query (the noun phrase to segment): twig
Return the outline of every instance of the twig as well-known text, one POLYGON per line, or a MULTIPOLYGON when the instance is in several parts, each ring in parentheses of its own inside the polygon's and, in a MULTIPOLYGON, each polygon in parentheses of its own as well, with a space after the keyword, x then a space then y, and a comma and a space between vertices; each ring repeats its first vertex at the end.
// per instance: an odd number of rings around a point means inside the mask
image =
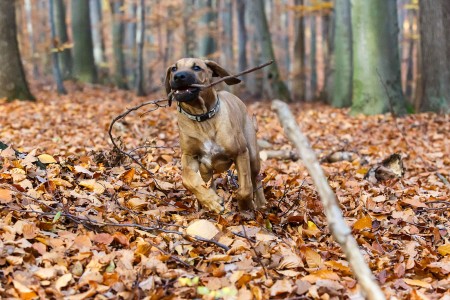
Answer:
POLYGON ((251 249, 254 251, 255 255, 255 259, 262 268, 264 272, 265 278, 267 279, 269 278, 268 275, 266 267, 264 265, 261 260, 260 254, 255 248, 252 242, 248 237, 246 232, 245 225, 242 225, 244 236, 250 245, 251 249))
MULTIPOLYGON (((159 104, 160 102, 169 101, 169 99, 171 95, 169 94, 168 98, 164 98, 150 101, 149 102, 145 102, 137 106, 133 107, 129 109, 123 113, 115 117, 110 124, 108 132, 109 136, 114 148, 122 154, 130 158, 149 174, 153 176, 154 176, 154 173, 147 169, 140 161, 135 158, 129 153, 122 150, 117 144, 112 134, 112 130, 115 123, 126 116, 130 113, 139 109, 144 106, 151 105, 156 105, 158 109, 160 107, 166 107, 159 104)), ((164 192, 164 190, 159 186, 158 181, 154 178, 155 185, 160 191, 164 192)))
POLYGON ((216 81, 206 85, 198 84, 192 84, 191 87, 196 87, 202 89, 210 88, 211 87, 229 79, 238 77, 254 71, 265 67, 273 63, 273 60, 272 60, 270 61, 269 61, 256 67, 251 68, 243 71, 236 74, 230 75, 222 78, 216 81))

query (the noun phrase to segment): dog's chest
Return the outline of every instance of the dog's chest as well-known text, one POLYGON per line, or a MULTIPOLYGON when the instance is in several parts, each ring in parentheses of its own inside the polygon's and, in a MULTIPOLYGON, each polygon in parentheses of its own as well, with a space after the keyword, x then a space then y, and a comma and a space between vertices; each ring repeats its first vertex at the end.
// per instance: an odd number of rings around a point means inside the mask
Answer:
POLYGON ((218 145, 215 141, 211 140, 206 140, 202 143, 200 151, 199 160, 199 161, 207 167, 210 168, 215 169, 214 165, 223 162, 224 160, 229 161, 229 158, 226 157, 225 151, 222 146, 218 145))

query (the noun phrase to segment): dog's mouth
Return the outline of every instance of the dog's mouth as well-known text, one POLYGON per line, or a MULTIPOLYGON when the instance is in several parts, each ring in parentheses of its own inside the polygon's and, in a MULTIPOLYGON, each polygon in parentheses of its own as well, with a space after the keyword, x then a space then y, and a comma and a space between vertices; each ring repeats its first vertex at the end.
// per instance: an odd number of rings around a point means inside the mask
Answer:
POLYGON ((173 88, 173 96, 176 101, 183 102, 187 102, 193 100, 197 98, 200 91, 200 89, 195 87, 183 87, 181 88, 173 88))

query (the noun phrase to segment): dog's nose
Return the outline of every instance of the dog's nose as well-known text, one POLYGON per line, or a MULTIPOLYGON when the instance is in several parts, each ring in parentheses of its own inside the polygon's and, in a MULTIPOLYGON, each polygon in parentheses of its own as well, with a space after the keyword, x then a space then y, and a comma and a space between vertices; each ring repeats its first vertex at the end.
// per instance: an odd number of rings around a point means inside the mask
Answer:
POLYGON ((177 72, 174 76, 174 81, 176 82, 185 81, 187 78, 188 77, 186 72, 177 72))

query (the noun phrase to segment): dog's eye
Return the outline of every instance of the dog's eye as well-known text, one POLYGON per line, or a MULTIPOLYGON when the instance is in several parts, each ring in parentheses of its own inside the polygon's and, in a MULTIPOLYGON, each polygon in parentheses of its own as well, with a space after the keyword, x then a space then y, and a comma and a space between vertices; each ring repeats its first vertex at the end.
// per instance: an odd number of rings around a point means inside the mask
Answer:
POLYGON ((201 71, 202 69, 202 68, 198 66, 194 66, 191 68, 195 71, 201 71))
POLYGON ((177 71, 177 67, 175 66, 174 65, 171 69, 172 73, 173 72, 177 71))

